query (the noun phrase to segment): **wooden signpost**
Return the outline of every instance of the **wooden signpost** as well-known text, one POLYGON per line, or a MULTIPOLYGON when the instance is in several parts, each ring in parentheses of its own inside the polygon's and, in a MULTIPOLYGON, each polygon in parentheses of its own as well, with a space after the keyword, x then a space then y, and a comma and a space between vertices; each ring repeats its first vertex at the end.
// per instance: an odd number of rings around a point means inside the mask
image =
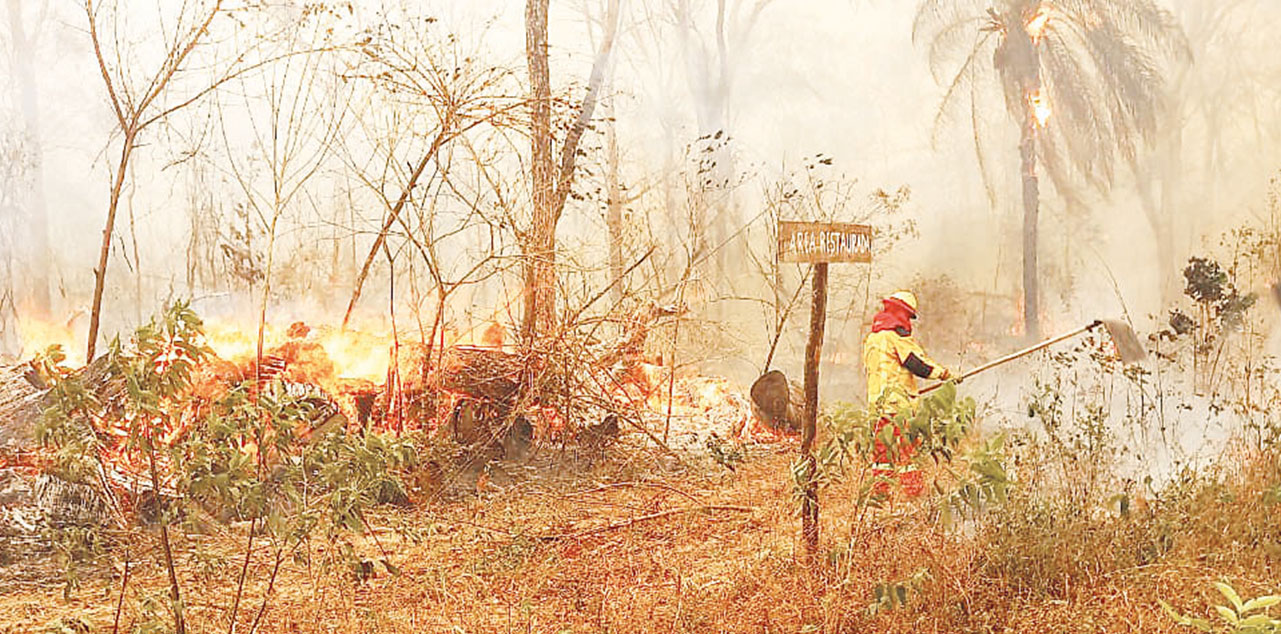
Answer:
POLYGON ((843 223, 780 221, 778 231, 778 252, 780 261, 799 263, 870 263, 872 259, 871 245, 872 239, 872 228, 866 225, 843 223))
POLYGON ((805 541, 807 554, 812 561, 819 545, 819 509, 816 474, 817 462, 814 451, 818 410, 818 391, 819 369, 825 330, 827 295, 828 264, 834 262, 870 263, 872 259, 871 247, 872 227, 857 224, 780 221, 778 232, 778 258, 782 262, 814 263, 810 329, 805 355, 804 380, 804 417, 802 423, 801 455, 805 463, 805 492, 802 507, 802 534, 805 541))

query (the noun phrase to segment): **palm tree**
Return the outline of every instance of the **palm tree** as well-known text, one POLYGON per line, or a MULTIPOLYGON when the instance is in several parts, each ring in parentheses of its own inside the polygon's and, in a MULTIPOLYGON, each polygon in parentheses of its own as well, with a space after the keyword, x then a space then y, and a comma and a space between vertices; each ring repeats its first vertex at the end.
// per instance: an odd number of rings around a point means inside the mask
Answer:
POLYGON ((1025 332, 1029 338, 1039 338, 1037 252, 1040 187, 1038 171, 1041 166, 1060 195, 1071 196, 1085 188, 1106 191, 1112 183, 1118 159, 1132 162, 1140 145, 1148 143, 1156 131, 1162 106, 1168 62, 1190 58, 1184 36, 1173 15, 1150 0, 922 0, 913 27, 914 42, 927 48, 931 70, 946 89, 939 117, 967 100, 980 167, 988 184, 980 105, 985 89, 1000 88, 1006 109, 1020 128, 1019 154, 1021 163, 1023 218, 1023 283, 1025 332))

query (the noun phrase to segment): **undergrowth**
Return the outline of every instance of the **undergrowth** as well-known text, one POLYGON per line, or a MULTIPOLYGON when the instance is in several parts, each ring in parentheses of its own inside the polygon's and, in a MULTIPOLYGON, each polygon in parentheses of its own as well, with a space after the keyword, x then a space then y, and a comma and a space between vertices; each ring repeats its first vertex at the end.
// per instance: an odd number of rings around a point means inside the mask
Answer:
MULTIPOLYGON (((472 493, 458 497, 413 495, 451 449, 428 438, 327 432, 319 404, 276 383, 235 385, 194 418, 178 398, 183 362, 200 354, 198 321, 179 304, 127 343, 112 345, 110 374, 126 383, 123 400, 105 401, 50 354, 46 370, 56 388, 40 437, 56 451, 50 470, 74 482, 99 477, 106 442, 97 422, 124 411, 132 424, 125 447, 143 465, 156 458, 172 466, 149 524, 112 533, 65 531, 58 551, 67 571, 60 606, 94 595, 96 611, 66 610, 39 623, 52 631, 116 631, 112 607, 123 605, 123 631, 225 631, 233 622, 242 631, 814 632, 1021 631, 1275 631, 1274 601, 1281 575, 1281 453, 1274 430, 1281 394, 1265 385, 1275 377, 1265 362, 1240 356, 1260 317, 1232 267, 1201 259, 1189 265, 1189 309, 1171 314, 1171 325, 1149 339, 1156 359, 1146 367, 1122 367, 1099 335, 1042 359, 1017 419, 1003 433, 977 434, 989 413, 948 385, 877 433, 875 410, 837 404, 827 413, 814 473, 805 473, 787 445, 765 450, 735 447, 734 468, 709 473, 664 469, 636 445, 559 479, 515 465, 491 468, 525 474, 496 483, 480 476, 472 493), (894 429, 920 447, 915 459, 930 486, 924 500, 909 502, 897 491, 881 492, 867 468, 877 438, 891 446, 894 429), (1234 416, 1250 425, 1216 446, 1216 459, 1198 464, 1172 448, 1174 427, 1200 417, 1234 416), (822 494, 820 558, 807 560, 795 518, 808 476, 817 478, 822 494), (84 575, 76 564, 105 558, 129 577, 84 575), (179 421, 188 426, 177 442, 163 446, 150 440, 179 421)), ((33 604, 51 600, 41 589, 25 595, 33 604)))

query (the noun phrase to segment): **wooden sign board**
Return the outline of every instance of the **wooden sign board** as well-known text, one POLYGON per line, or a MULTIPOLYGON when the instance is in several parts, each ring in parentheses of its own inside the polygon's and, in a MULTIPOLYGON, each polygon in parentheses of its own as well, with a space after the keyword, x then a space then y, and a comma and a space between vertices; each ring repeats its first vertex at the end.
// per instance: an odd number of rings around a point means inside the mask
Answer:
POLYGON ((778 254, 781 261, 787 262, 810 263, 839 262, 868 263, 872 262, 872 227, 865 225, 842 223, 832 223, 780 221, 778 233, 778 254))
POLYGON ((778 258, 786 262, 813 263, 811 317, 809 338, 805 352, 804 383, 805 398, 802 425, 801 454, 807 465, 804 471, 804 498, 801 515, 802 531, 808 560, 815 561, 819 544, 819 502, 817 477, 817 459, 814 453, 818 410, 819 366, 825 330, 827 298, 828 264, 845 262, 868 263, 872 261, 872 227, 859 224, 780 221, 778 229, 778 258))

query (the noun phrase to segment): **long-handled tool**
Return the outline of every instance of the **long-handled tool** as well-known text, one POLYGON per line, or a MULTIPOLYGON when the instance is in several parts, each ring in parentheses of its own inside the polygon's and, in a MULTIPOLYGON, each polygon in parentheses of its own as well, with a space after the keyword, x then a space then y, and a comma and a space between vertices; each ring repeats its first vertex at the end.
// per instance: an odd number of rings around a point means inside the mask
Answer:
MULTIPOLYGON (((962 380, 993 368, 1093 330, 1101 326, 1105 328, 1114 344, 1122 363, 1129 364, 1140 362, 1146 359, 1147 355, 1140 341, 1133 331, 1126 323, 1112 320, 1096 320, 1088 325, 1036 344, 964 372, 960 378, 962 380)), ((927 393, 941 387, 944 383, 938 383, 922 389, 921 394, 927 393)))

